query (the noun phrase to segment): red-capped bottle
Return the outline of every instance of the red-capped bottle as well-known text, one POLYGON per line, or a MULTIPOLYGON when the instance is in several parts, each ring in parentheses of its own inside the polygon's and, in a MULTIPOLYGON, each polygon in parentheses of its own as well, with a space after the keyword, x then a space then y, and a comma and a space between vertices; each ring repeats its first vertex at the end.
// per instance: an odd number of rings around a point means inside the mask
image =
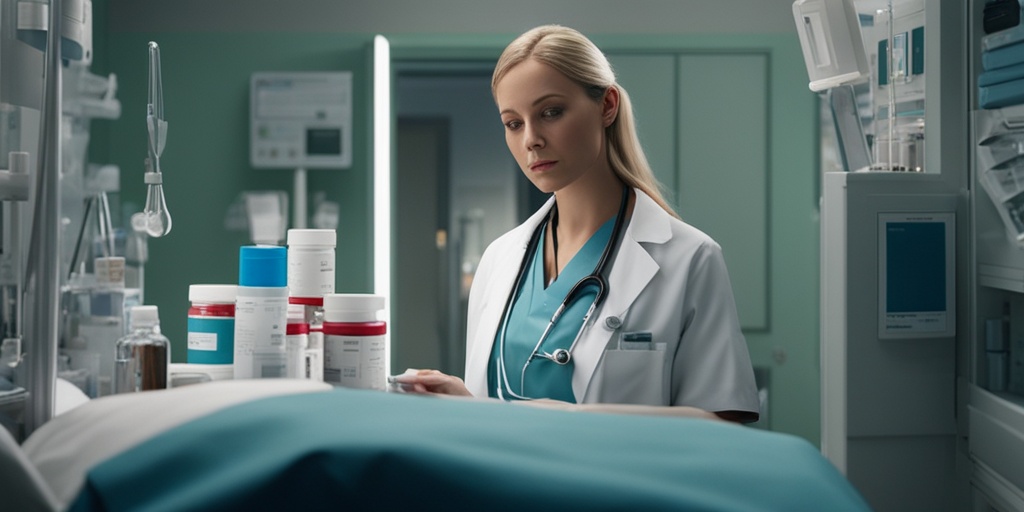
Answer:
POLYGON ((357 294, 330 294, 324 297, 324 381, 339 386, 366 389, 386 390, 386 337, 387 329, 386 322, 379 320, 376 315, 385 308, 385 298, 379 295, 357 294))
POLYGON ((235 309, 237 285, 198 284, 189 286, 189 295, 190 307, 188 311, 187 346, 187 362, 194 364, 221 364, 228 365, 233 363, 234 351, 235 309))

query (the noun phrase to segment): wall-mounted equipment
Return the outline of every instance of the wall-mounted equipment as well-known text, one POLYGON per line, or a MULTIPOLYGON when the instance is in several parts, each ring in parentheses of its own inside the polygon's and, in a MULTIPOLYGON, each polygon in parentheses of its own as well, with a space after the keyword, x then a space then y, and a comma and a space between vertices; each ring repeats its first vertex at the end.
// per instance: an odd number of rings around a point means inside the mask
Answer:
POLYGON ((855 11, 852 0, 797 0, 793 5, 793 12, 810 80, 809 86, 812 91, 821 92, 834 87, 861 82, 869 77, 870 71, 860 30, 859 17, 855 11))
POLYGON ((252 74, 250 100, 251 163, 254 168, 302 169, 337 169, 351 167, 352 160, 352 72, 295 72, 289 73, 261 72, 252 74))
POLYGON ((878 213, 879 307, 878 335, 880 339, 913 338, 952 338, 955 334, 955 216, 954 212, 929 213, 916 212, 912 213, 878 213))

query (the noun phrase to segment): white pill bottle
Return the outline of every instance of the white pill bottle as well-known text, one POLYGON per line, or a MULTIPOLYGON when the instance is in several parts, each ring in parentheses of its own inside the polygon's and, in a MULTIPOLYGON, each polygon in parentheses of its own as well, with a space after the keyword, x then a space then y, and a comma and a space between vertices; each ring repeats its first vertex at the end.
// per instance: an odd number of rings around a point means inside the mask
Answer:
POLYGON ((324 296, 335 291, 335 251, 337 236, 335 229, 290 229, 287 233, 287 244, 288 248, 287 261, 288 268, 287 279, 291 303, 298 304, 320 306, 324 296))
POLYGON ((359 294, 329 294, 324 297, 324 381, 337 386, 364 389, 386 390, 386 322, 378 319, 378 314, 385 308, 385 299, 382 295, 359 294))
POLYGON ((239 284, 236 289, 234 345, 234 379, 285 378, 286 358, 286 335, 288 296, 287 277, 287 251, 285 247, 267 246, 242 246, 240 250, 239 284))

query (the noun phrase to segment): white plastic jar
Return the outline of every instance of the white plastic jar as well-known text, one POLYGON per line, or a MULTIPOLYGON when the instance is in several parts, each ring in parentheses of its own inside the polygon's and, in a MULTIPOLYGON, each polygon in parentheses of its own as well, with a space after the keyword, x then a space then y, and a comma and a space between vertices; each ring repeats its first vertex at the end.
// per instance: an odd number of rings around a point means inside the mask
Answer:
POLYGON ((330 229, 289 229, 287 235, 288 252, 287 257, 287 274, 290 302, 313 305, 296 299, 312 300, 320 304, 325 295, 333 293, 335 288, 335 251, 337 235, 335 231, 330 229))
POLYGON ((237 285, 213 285, 195 284, 189 286, 189 298, 190 304, 187 321, 187 363, 200 364, 233 365, 234 345, 235 313, 237 294, 237 285))
POLYGON ((385 298, 379 295, 359 294, 330 294, 324 297, 324 381, 334 385, 353 388, 386 390, 386 322, 377 319, 378 312, 385 308, 385 298))

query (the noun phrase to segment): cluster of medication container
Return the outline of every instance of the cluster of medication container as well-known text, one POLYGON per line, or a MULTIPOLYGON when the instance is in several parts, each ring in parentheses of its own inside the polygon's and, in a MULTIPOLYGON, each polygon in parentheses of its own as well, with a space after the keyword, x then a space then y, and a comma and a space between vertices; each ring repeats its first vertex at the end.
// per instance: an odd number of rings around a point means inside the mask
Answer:
POLYGON ((174 365, 181 374, 206 374, 209 379, 295 378, 323 381, 340 386, 383 390, 386 386, 385 363, 386 323, 377 319, 378 312, 384 309, 384 297, 374 294, 334 294, 336 231, 322 229, 291 229, 287 235, 287 246, 241 246, 239 254, 239 280, 237 285, 192 285, 189 290, 188 339, 187 365, 174 365))

